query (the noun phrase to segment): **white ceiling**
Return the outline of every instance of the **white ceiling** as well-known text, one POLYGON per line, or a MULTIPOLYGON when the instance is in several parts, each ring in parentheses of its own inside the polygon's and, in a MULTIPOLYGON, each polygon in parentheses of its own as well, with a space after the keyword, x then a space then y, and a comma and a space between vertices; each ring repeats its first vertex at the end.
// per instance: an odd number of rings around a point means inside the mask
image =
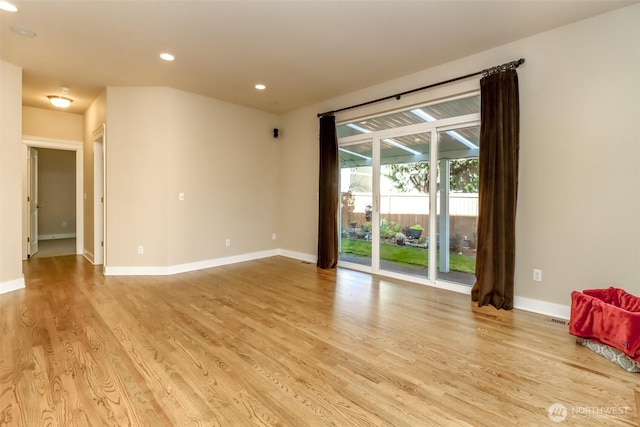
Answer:
POLYGON ((50 108, 46 96, 60 93, 61 85, 71 88, 69 96, 75 100, 68 112, 82 113, 106 86, 166 86, 275 113, 285 112, 454 60, 544 31, 634 3, 639 1, 535 1, 513 0, 491 1, 415 1, 393 0, 364 1, 186 0, 45 0, 11 0, 20 10, 16 13, 0 12, 1 59, 23 67, 23 103, 28 106, 50 108), (10 31, 12 25, 36 32, 36 37, 28 38, 10 31), (177 59, 171 63, 162 62, 157 55, 164 51, 172 52, 177 59), (253 88, 256 83, 266 83, 267 90, 260 92, 253 88))

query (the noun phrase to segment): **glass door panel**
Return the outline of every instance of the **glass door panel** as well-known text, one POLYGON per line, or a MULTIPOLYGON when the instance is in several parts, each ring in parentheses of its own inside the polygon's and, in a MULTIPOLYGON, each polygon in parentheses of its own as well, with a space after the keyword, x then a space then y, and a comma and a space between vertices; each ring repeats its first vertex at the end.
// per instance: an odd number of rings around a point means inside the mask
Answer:
POLYGON ((438 180, 437 203, 437 262, 436 279, 467 285, 473 285, 475 280, 476 245, 478 210, 478 187, 479 183, 478 164, 480 126, 469 127, 439 131, 437 135, 438 141, 438 180))
POLYGON ((340 145, 338 150, 339 154, 340 171, 339 256, 340 261, 370 266, 372 265, 372 209, 373 205, 372 158, 372 140, 366 140, 340 145))
POLYGON ((382 270, 428 278, 428 240, 427 231, 429 227, 429 164, 431 132, 425 132, 380 139, 379 246, 379 268, 382 270))

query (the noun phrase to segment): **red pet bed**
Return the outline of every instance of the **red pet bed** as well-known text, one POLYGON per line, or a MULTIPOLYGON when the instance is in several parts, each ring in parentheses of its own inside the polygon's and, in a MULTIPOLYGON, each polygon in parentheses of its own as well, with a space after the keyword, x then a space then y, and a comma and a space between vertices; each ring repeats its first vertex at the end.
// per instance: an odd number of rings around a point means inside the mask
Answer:
POLYGON ((606 344, 619 350, 634 360, 640 362, 640 298, 630 294, 621 289, 611 287, 607 289, 594 289, 581 292, 574 291, 571 295, 572 300, 569 327, 569 333, 575 336, 606 344))

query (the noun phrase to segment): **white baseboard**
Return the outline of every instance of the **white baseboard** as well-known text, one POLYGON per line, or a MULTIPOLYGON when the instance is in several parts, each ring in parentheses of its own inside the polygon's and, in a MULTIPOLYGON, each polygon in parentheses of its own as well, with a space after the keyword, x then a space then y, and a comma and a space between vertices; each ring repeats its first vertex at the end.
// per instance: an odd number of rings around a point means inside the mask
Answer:
POLYGON ((215 267, 225 265, 248 261, 270 257, 277 255, 277 250, 266 250, 268 251, 263 251, 221 258, 202 261, 171 266, 167 267, 167 273, 169 275, 215 267))
POLYGON ((286 257, 308 262, 315 264, 317 263, 317 256, 309 254, 293 251, 278 249, 276 254, 286 257))
POLYGON ((147 276, 162 275, 168 275, 168 267, 160 267, 140 266, 136 267, 132 266, 116 266, 112 267, 106 266, 104 269, 104 276, 142 276, 149 275, 147 276))
POLYGON ((54 234, 38 235, 38 240, 50 240, 63 239, 76 238, 76 233, 63 233, 59 234, 54 234))
POLYGON ((168 266, 106 266, 104 270, 104 274, 113 276, 122 275, 170 275, 210 268, 269 257, 278 255, 278 250, 269 250, 221 258, 206 260, 190 263, 168 266))
POLYGON ((6 293, 25 288, 25 281, 23 276, 22 278, 8 281, 6 282, 0 283, 0 294, 6 293))
POLYGON ((568 320, 570 317, 571 307, 564 305, 533 299, 522 297, 514 296, 514 308, 548 316, 568 320))

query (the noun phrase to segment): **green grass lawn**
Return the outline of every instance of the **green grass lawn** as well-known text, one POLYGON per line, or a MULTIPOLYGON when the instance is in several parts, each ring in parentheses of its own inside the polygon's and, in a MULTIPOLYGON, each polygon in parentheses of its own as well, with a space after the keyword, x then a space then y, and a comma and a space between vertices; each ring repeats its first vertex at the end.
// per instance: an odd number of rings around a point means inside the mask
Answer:
MULTIPOLYGON (((427 267, 428 265, 429 251, 424 249, 387 244, 380 245, 380 257, 384 260, 427 267)), ((359 240, 342 239, 342 252, 360 256, 371 256, 371 241, 359 240)), ((450 252, 450 270, 457 271, 471 274, 475 274, 475 258, 450 252)))

